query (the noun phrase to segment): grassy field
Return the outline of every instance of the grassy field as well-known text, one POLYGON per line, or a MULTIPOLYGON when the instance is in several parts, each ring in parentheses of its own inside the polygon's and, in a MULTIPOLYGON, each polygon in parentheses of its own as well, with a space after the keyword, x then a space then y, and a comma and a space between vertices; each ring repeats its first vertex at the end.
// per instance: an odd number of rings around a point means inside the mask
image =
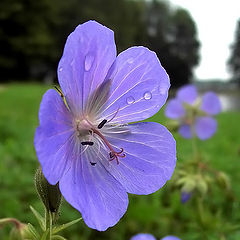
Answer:
MULTIPOLYGON (((205 224, 199 225, 198 216, 195 206, 196 195, 186 204, 181 204, 179 191, 171 186, 171 181, 161 190, 149 196, 139 196, 131 195, 128 211, 118 224, 105 232, 99 232, 89 229, 81 222, 64 232, 64 236, 71 240, 104 240, 108 239, 115 240, 126 240, 138 232, 150 232, 158 238, 168 234, 176 235, 186 240, 195 240, 207 239, 214 240, 221 239, 240 240, 240 231, 238 230, 221 235, 222 225, 240 225, 240 173, 240 112, 224 112, 217 116, 219 128, 217 134, 207 141, 198 142, 198 147, 208 164, 214 169, 224 171, 229 175, 232 187, 231 198, 221 189, 213 187, 206 195, 204 200, 207 204, 203 211, 205 224)), ((50 87, 37 84, 10 84, 8 85, 0 85, 0 206, 0 218, 7 217, 14 217, 23 222, 29 222, 36 223, 29 209, 30 204, 40 211, 42 207, 34 188, 34 174, 38 164, 33 144, 34 132, 38 124, 38 110, 42 95, 50 87)), ((192 152, 190 140, 185 140, 174 134, 177 142, 178 162, 177 167, 191 157, 192 152)), ((63 202, 60 220, 60 224, 77 218, 81 215, 65 202, 63 202)), ((164 124, 167 120, 161 111, 149 120, 164 124)), ((0 239, 8 239, 6 234, 9 228, 0 229, 0 239)))

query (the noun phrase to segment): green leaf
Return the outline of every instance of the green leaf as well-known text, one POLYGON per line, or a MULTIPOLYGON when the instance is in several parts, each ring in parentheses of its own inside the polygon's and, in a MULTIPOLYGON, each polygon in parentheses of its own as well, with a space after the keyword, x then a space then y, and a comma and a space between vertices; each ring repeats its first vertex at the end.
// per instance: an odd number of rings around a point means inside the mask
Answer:
POLYGON ((81 218, 74 220, 68 223, 60 225, 61 226, 57 226, 53 228, 52 233, 54 234, 58 233, 58 232, 63 230, 64 229, 65 229, 78 222, 83 219, 81 218))
POLYGON ((31 205, 30 208, 33 213, 38 221, 38 222, 40 226, 43 231, 46 231, 44 218, 42 217, 40 213, 35 210, 31 205))
POLYGON ((49 229, 47 229, 43 234, 41 238, 41 240, 46 240, 49 234, 49 229))
POLYGON ((179 179, 175 181, 175 185, 178 186, 184 185, 187 181, 188 181, 189 177, 183 177, 179 178, 179 179))
POLYGON ((206 182, 203 178, 199 178, 199 181, 198 181, 196 186, 199 191, 202 195, 205 195, 206 194, 208 190, 208 186, 206 182))
POLYGON ((28 223, 28 228, 29 232, 31 235, 35 240, 39 240, 40 239, 40 235, 39 234, 33 226, 32 224, 28 223))
POLYGON ((54 235, 50 238, 52 238, 52 240, 67 240, 67 239, 59 235, 54 235))

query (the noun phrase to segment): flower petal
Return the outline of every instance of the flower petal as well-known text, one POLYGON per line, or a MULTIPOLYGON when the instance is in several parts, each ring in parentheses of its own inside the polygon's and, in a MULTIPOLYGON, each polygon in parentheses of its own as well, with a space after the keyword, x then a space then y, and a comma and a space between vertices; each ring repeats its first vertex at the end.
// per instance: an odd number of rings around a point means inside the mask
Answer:
POLYGON ((183 117, 185 114, 185 110, 181 102, 177 99, 172 99, 171 101, 170 99, 165 109, 165 115, 169 118, 173 119, 177 119, 183 117))
POLYGON ((178 131, 181 136, 188 139, 192 137, 191 129, 190 125, 184 124, 182 125, 181 125, 178 131))
POLYGON ((116 224, 123 215, 127 209, 128 203, 128 197, 125 190, 106 170, 99 161, 94 167, 90 163, 91 159, 95 162, 96 155, 91 154, 91 150, 84 153, 90 154, 89 159, 84 155, 78 155, 79 157, 75 160, 74 165, 63 177, 59 182, 60 190, 66 200, 75 208, 80 211, 85 222, 90 227, 102 231, 116 224))
POLYGON ((50 184, 56 184, 64 173, 65 169, 69 167, 70 162, 69 162, 68 158, 72 148, 73 144, 73 135, 74 131, 72 125, 71 116, 68 110, 60 96, 55 90, 51 89, 46 92, 43 97, 40 107, 39 114, 39 118, 40 126, 36 130, 34 142, 37 155, 43 171, 44 175, 50 184))
POLYGON ((127 192, 135 194, 149 194, 155 192, 165 184, 172 176, 176 162, 176 146, 174 138, 168 130, 163 126, 157 123, 136 123, 128 126, 129 132, 117 133, 105 133, 105 136, 116 151, 124 150, 126 157, 122 158, 119 158, 119 164, 117 164, 115 160, 111 161, 111 164, 105 164, 106 169, 123 185, 127 192))
POLYGON ((178 90, 177 94, 177 98, 181 100, 181 101, 192 105, 195 101, 197 98, 198 93, 197 92, 197 88, 193 85, 187 85, 183 87, 178 90))
POLYGON ((182 191, 181 194, 181 203, 183 203, 183 204, 187 202, 191 197, 192 196, 192 192, 190 192, 182 191))
POLYGON ((166 236, 160 240, 181 240, 181 239, 175 236, 169 235, 170 236, 166 236))
POLYGON ((200 109, 204 111, 205 112, 210 115, 214 115, 218 114, 221 110, 221 104, 219 99, 217 95, 213 92, 208 92, 204 94, 202 98, 202 103, 200 109))
POLYGON ((136 235, 131 238, 130 240, 156 240, 156 239, 153 235, 145 233, 140 233, 136 235))
POLYGON ((116 113, 116 115, 112 122, 118 123, 119 122, 126 123, 145 119, 155 114, 162 106, 166 101, 170 84, 168 76, 164 69, 161 65, 155 53, 144 47, 133 47, 126 50, 119 55, 110 70, 107 77, 112 80, 112 86, 108 102, 103 108, 102 113, 102 117, 106 119, 111 119, 116 113))
POLYGON ((116 48, 114 40, 114 33, 109 29, 94 21, 90 21, 78 26, 69 36, 65 45, 63 55, 59 63, 58 70, 58 77, 60 85, 70 107, 73 112, 79 112, 79 110, 83 109, 88 99, 96 88, 102 83, 106 76, 108 71, 116 57, 116 48))
POLYGON ((202 140, 208 139, 208 138, 212 137, 212 135, 216 132, 217 128, 217 121, 211 117, 198 117, 196 120, 195 126, 195 130, 198 137, 202 140))

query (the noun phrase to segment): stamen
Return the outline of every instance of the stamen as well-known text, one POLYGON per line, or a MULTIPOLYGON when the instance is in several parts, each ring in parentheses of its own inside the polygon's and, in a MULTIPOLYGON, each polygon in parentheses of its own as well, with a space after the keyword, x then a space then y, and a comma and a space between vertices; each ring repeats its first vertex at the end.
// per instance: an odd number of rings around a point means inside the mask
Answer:
POLYGON ((117 163, 118 165, 119 163, 119 159, 117 158, 121 157, 122 158, 126 156, 126 154, 122 152, 124 151, 122 147, 120 152, 116 152, 112 147, 105 137, 103 135, 98 129, 92 128, 92 131, 100 137, 109 149, 110 150, 109 154, 110 160, 108 161, 111 161, 115 159, 116 159, 117 163))
POLYGON ((83 145, 87 145, 92 146, 94 143, 90 141, 85 141, 80 143, 83 145))
POLYGON ((118 107, 118 108, 114 115, 113 116, 108 122, 110 122, 115 118, 118 113, 120 107, 118 107))
POLYGON ((60 95, 63 99, 64 98, 64 94, 62 92, 60 88, 59 88, 55 85, 54 87, 60 95))
POLYGON ((65 105, 70 112, 70 109, 68 105, 65 97, 61 89, 59 88, 55 85, 54 87, 60 95, 63 100, 65 105))
MULTIPOLYGON (((85 119, 87 123, 91 126, 91 129, 89 129, 89 133, 91 134, 95 133, 96 134, 101 138, 104 143, 108 148, 110 150, 109 157, 110 157, 109 161, 116 159, 117 163, 118 165, 119 163, 119 157, 124 158, 122 157, 126 157, 126 154, 122 152, 124 151, 123 148, 119 148, 122 150, 120 152, 116 152, 108 141, 102 133, 94 126, 86 119, 85 119)), ((83 145, 93 145, 93 141, 92 144, 89 144, 90 142, 82 142, 83 145)), ((100 123, 101 124, 103 121, 100 123)))
POLYGON ((96 127, 99 129, 101 129, 107 122, 107 120, 105 119, 96 127))

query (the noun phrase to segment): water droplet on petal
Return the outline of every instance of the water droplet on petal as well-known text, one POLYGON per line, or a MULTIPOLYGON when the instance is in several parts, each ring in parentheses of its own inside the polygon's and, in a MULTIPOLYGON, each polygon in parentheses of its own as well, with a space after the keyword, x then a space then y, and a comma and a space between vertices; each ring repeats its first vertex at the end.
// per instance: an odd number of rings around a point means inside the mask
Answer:
POLYGON ((63 69, 63 67, 60 67, 59 70, 60 73, 63 69))
POLYGON ((127 101, 127 105, 128 103, 129 105, 134 103, 135 101, 135 99, 131 96, 129 97, 128 97, 126 101, 127 101))
POLYGON ((149 100, 153 97, 152 96, 151 92, 145 92, 143 97, 144 97, 145 100, 149 100))
POLYGON ((94 56, 90 54, 87 54, 85 58, 85 70, 88 71, 89 71, 92 66, 94 60, 94 56))
POLYGON ((167 87, 163 85, 164 86, 159 86, 158 90, 161 95, 165 95, 167 91, 168 88, 167 87))
POLYGON ((134 62, 134 58, 130 58, 126 61, 130 64, 132 64, 134 62))

